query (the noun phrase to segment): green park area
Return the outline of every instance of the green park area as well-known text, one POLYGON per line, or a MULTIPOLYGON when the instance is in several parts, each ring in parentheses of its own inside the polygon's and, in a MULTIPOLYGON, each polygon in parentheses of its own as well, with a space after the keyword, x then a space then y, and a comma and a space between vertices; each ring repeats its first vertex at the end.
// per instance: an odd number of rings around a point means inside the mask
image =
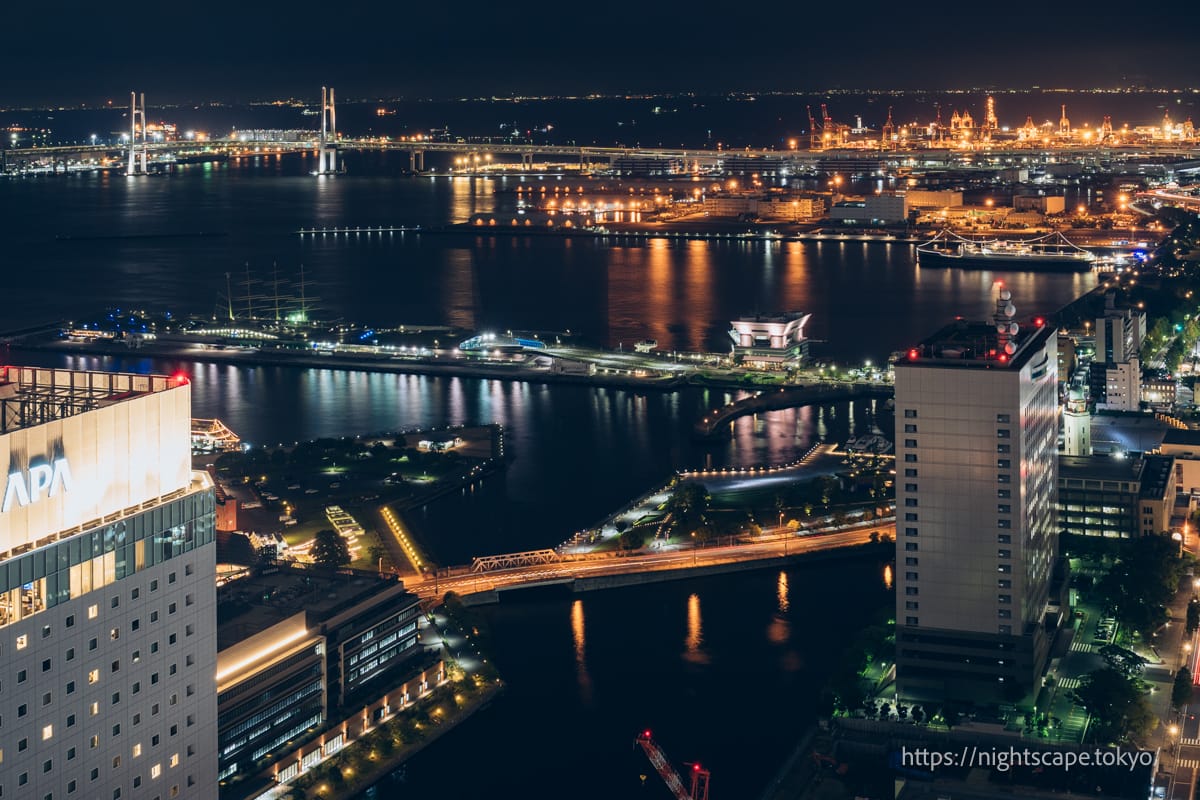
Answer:
POLYGON ((840 468, 834 472, 810 477, 797 473, 794 479, 730 481, 722 476, 679 477, 661 492, 649 496, 647 500, 619 514, 599 530, 588 532, 582 543, 591 545, 596 550, 636 550, 649 546, 727 544, 784 527, 794 532, 837 527, 887 516, 893 492, 892 462, 888 457, 841 454, 840 468))
POLYGON ((279 556, 291 554, 329 566, 349 566, 362 569, 405 570, 412 566, 379 510, 386 506, 400 510, 476 479, 497 462, 498 432, 492 425, 369 437, 324 438, 289 446, 263 447, 219 455, 213 464, 219 480, 242 503, 237 525, 244 531, 280 532, 288 546, 279 556), (326 509, 338 505, 362 529, 344 537, 336 535, 326 509))

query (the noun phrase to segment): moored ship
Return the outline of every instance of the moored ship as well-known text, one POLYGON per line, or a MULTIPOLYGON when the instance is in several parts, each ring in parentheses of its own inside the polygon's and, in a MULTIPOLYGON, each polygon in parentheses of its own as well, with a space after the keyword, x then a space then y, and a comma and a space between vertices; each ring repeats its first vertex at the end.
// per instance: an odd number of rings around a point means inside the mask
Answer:
POLYGON ((967 239, 949 231, 942 231, 936 237, 916 247, 918 264, 927 267, 957 267, 967 269, 994 269, 1023 271, 1082 272, 1092 269, 1096 255, 1072 243, 1059 232, 1036 238, 1010 241, 997 239, 983 241, 967 239))

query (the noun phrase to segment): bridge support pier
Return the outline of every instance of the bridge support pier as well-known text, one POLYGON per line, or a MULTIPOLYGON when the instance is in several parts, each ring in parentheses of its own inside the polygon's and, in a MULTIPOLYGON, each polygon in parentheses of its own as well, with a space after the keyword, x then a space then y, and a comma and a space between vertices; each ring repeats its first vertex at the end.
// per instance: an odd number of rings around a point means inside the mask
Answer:
POLYGON ((425 168, 424 162, 425 150, 410 150, 410 172, 417 174, 424 172, 425 168))

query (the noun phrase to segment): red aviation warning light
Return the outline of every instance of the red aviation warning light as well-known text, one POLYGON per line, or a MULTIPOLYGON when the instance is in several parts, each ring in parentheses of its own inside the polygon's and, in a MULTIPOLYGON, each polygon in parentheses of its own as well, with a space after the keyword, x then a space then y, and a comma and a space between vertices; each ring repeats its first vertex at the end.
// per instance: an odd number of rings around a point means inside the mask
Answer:
POLYGON ((187 384, 189 381, 187 374, 181 371, 177 372, 173 376, 176 384, 181 385, 187 384))
POLYGON ((1045 318, 1038 316, 1040 317, 1035 317, 1034 321, 1034 325, 1039 328, 1044 327, 1045 323, 1045 318))
POLYGON ((919 353, 917 348, 911 348, 908 352, 908 358, 910 361, 914 361, 918 359, 919 353))

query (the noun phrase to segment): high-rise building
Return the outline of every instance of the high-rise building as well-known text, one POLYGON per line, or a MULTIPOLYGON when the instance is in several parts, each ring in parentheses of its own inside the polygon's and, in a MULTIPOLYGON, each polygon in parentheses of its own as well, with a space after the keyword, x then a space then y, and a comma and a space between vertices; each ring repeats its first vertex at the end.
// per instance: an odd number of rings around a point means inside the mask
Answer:
POLYGON ((1110 291, 1106 296, 1106 305, 1103 316, 1097 318, 1095 324, 1095 342, 1096 348, 1095 361, 1111 364, 1127 362, 1139 355, 1141 346, 1146 336, 1146 316, 1144 312, 1116 307, 1114 294, 1110 291))
POLYGON ((895 364, 897 443, 897 689, 904 697, 979 699, 990 695, 1014 698, 1033 689, 1045 662, 1049 645, 1048 627, 1058 610, 1051 598, 1052 575, 1057 563, 1057 529, 1055 519, 1057 412, 1056 335, 1052 325, 1018 326, 1008 290, 1001 290, 992 322, 955 321, 910 351, 895 364))
POLYGON ((190 467, 190 387, 184 379, 4 366, 0 370, 0 460, 8 464, 0 520, 0 795, 41 800, 210 798, 216 790, 216 666, 214 500, 209 476, 190 467))

